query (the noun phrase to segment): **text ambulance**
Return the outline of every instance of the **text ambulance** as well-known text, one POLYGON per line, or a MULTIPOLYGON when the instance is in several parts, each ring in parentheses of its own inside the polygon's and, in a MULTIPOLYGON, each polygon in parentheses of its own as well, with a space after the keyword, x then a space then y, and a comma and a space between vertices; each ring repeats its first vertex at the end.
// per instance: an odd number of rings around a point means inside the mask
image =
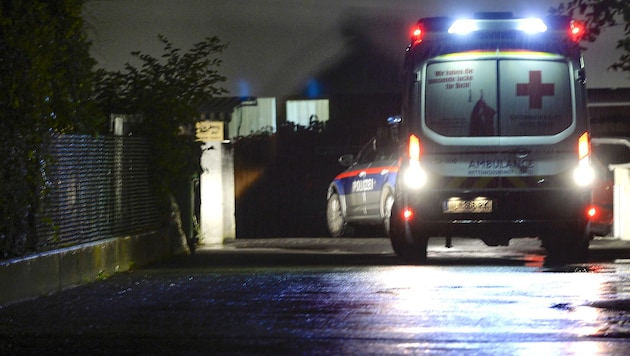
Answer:
POLYGON ((431 237, 464 237, 481 238, 488 246, 507 245, 510 239, 520 237, 539 237, 547 251, 549 261, 568 262, 586 259, 590 236, 586 231, 593 173, 590 164, 590 143, 586 105, 585 74, 579 44, 584 27, 567 17, 515 18, 509 13, 485 13, 469 19, 425 18, 417 23, 405 58, 401 138, 405 142, 391 218, 390 235, 393 248, 398 255, 417 261, 426 259, 427 240, 431 237))

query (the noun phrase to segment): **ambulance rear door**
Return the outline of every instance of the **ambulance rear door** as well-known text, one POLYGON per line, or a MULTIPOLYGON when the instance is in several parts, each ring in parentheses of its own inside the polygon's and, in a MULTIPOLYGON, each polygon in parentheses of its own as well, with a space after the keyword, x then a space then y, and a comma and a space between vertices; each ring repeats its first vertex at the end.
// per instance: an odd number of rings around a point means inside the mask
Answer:
MULTIPOLYGON (((580 128, 576 119, 575 98, 573 83, 573 63, 560 55, 548 53, 521 51, 497 52, 471 52, 439 56, 427 62, 422 74, 425 79, 421 125, 425 148, 424 166, 434 175, 445 177, 510 177, 558 175, 574 167, 577 160, 575 149, 580 128)), ((495 187, 501 184, 501 180, 493 180, 495 187)))

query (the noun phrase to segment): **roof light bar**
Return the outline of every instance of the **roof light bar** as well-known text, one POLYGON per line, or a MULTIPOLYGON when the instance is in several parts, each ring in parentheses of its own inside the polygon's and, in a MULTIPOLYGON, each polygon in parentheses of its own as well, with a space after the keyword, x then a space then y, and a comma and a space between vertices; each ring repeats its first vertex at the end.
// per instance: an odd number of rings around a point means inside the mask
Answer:
POLYGON ((455 34, 466 34, 475 31, 479 29, 477 25, 475 20, 469 19, 457 19, 451 26, 448 30, 448 33, 455 34))
POLYGON ((541 33, 547 31, 547 27, 543 21, 538 18, 526 18, 524 19, 519 19, 518 22, 517 29, 525 32, 532 33, 541 33))
POLYGON ((387 118, 387 122, 389 125, 393 125, 398 124, 402 122, 402 119, 401 115, 395 115, 387 118))
POLYGON ((448 33, 455 34, 465 34, 476 31, 483 30, 515 30, 530 33, 541 33, 547 31, 547 25, 539 18, 524 18, 520 19, 493 20, 485 19, 459 19, 453 22, 453 23, 448 30, 448 33))

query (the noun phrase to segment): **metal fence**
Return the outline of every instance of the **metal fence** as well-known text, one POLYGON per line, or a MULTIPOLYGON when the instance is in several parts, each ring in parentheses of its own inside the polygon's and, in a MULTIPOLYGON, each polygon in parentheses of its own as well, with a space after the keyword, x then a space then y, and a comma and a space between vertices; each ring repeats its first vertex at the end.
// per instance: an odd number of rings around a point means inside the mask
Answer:
POLYGON ((42 221, 38 225, 39 247, 44 248, 97 240, 145 231, 155 228, 158 223, 158 213, 149 185, 149 149, 145 139, 132 137, 95 137, 78 135, 61 135, 53 137, 49 150, 54 163, 46 169, 46 178, 50 189, 42 221))

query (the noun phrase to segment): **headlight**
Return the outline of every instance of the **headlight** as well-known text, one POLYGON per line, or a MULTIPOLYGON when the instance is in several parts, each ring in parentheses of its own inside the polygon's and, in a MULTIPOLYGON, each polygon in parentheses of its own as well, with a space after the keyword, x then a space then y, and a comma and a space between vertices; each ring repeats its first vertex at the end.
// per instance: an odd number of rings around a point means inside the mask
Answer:
POLYGON ((418 161, 414 161, 412 160, 407 168, 405 169, 403 179, 406 186, 411 189, 419 189, 424 186, 427 180, 427 176, 425 171, 423 170, 418 161))
POLYGON ((595 174, 593 168, 588 164, 581 164, 574 170, 574 179, 575 183, 579 186, 585 187, 586 186, 591 185, 595 178, 595 174))

